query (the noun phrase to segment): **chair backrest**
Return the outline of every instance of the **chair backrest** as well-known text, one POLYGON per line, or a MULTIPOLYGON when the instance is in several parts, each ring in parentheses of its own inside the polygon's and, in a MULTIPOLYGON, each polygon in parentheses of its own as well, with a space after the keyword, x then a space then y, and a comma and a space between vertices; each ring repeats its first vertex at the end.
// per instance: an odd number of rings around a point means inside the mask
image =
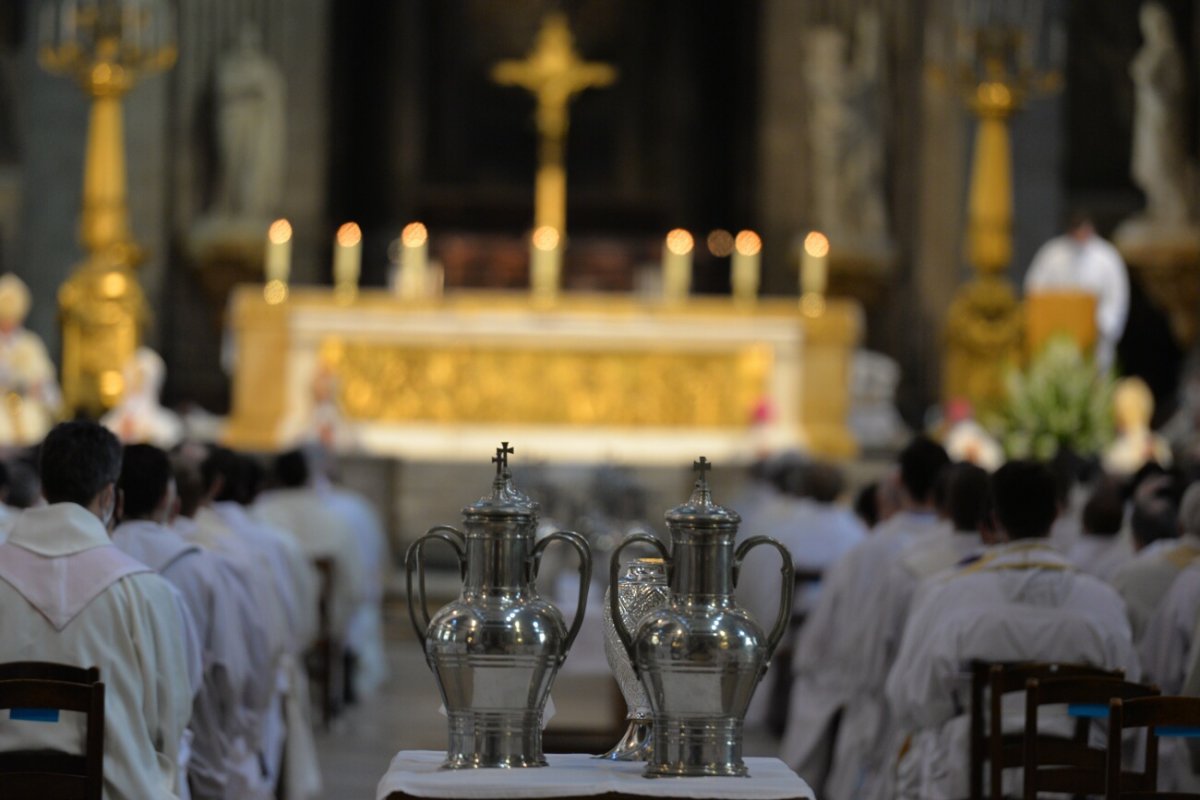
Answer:
POLYGON ((324 638, 332 635, 332 627, 333 599, 335 576, 335 563, 333 558, 329 556, 320 556, 312 559, 312 563, 318 575, 319 581, 318 610, 320 631, 319 637, 324 638))
POLYGON ((1023 733, 1003 734, 1002 700, 1005 694, 1025 690, 1025 683, 1030 678, 1064 677, 1068 676, 1124 678, 1122 670, 1112 671, 1087 665, 1045 662, 972 662, 971 771, 971 795, 973 799, 983 797, 983 760, 989 761, 989 796, 1001 799, 1003 795, 1002 782, 1004 768, 1019 766, 1023 757, 1023 733), (985 728, 983 723, 984 711, 983 695, 985 686, 990 694, 989 725, 985 728))
POLYGON ((1109 730, 1106 760, 1106 800, 1116 800, 1134 796, 1140 800, 1155 798, 1178 800, 1185 798, 1200 798, 1200 794, 1157 793, 1158 737, 1164 735, 1200 736, 1200 698, 1190 697, 1160 696, 1125 700, 1116 697, 1109 703, 1109 730), (1122 771, 1121 746, 1123 730, 1147 728, 1144 769, 1141 773, 1122 771))
POLYGON ((83 668, 45 662, 15 662, 0 665, 0 709, 60 710, 80 712, 86 715, 85 753, 81 756, 55 751, 11 751, 0 753, 0 784, 15 797, 47 797, 86 800, 101 800, 103 791, 104 715, 105 688, 99 677, 99 668, 83 668))
POLYGON ((1024 773, 1024 797, 1028 800, 1036 800, 1039 792, 1057 792, 1076 795, 1083 793, 1097 795, 1105 790, 1105 751, 1091 747, 1088 738, 1089 720, 1107 715, 1109 701, 1113 698, 1129 699, 1155 696, 1159 694, 1158 687, 1120 680, 1106 675, 1085 677, 1029 678, 1026 683, 1024 750, 1022 762, 1024 773), (1039 710, 1041 706, 1064 705, 1076 707, 1069 712, 1076 716, 1075 737, 1069 738, 1041 733, 1039 726, 1039 710))

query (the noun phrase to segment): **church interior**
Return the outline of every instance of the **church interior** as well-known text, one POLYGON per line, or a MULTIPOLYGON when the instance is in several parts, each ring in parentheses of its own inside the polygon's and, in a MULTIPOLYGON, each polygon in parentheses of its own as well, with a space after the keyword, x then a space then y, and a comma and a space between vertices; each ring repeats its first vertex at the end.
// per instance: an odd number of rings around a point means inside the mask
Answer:
POLYGON ((928 800, 1200 791, 1200 12, 1188 0, 390 0, 11 0, 0 16, 0 795, 215 800, 613 796, 928 800))

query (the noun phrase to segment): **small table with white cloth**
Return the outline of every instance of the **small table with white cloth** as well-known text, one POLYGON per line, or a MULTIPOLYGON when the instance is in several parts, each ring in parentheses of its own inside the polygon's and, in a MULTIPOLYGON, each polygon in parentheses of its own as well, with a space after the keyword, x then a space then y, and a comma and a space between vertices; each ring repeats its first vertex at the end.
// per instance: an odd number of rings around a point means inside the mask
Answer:
POLYGON ((442 770, 445 752, 433 751, 400 751, 377 786, 376 800, 405 800, 409 798, 436 798, 442 800, 482 800, 487 797, 505 800, 550 800, 554 798, 584 797, 614 800, 621 798, 689 798, 695 800, 816 800, 812 789, 778 758, 745 758, 751 776, 744 778, 717 777, 645 779, 642 775, 645 765, 641 762, 616 762, 597 759, 587 754, 547 754, 547 768, 514 769, 442 770))

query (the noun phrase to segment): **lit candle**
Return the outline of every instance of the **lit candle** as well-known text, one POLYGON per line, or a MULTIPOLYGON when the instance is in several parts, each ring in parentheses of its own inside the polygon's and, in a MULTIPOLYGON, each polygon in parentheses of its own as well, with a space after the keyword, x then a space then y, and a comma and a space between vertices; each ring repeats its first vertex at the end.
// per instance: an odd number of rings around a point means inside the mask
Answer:
POLYGON ((334 250, 333 271, 335 290, 344 296, 351 296, 356 292, 361 269, 362 247, 362 231, 356 223, 348 222, 339 227, 336 233, 334 250))
POLYGON ((285 219, 278 219, 269 226, 264 261, 264 276, 267 282, 276 281, 286 284, 289 279, 293 229, 289 222, 285 219))
POLYGON ((801 290, 802 294, 824 295, 827 289, 828 277, 828 267, 827 262, 830 246, 828 238, 820 232, 814 231, 805 236, 801 264, 801 290))
POLYGON ((735 238, 731 269, 731 282, 734 299, 740 302, 753 302, 757 297, 760 281, 760 267, 762 243, 760 236, 752 231, 743 229, 735 238))
POLYGON ((553 299, 557 294, 560 281, 562 249, 560 232, 555 228, 547 225, 536 228, 531 237, 531 288, 535 297, 543 299, 553 299))
POLYGON ((692 235, 684 229, 674 229, 667 234, 664 244, 662 260, 663 280, 663 298, 670 301, 680 301, 686 298, 690 291, 692 276, 692 266, 694 243, 692 235))
POLYGON ((429 294, 427 270, 428 250, 428 233, 425 225, 419 222, 413 222, 404 227, 401 234, 400 270, 398 287, 400 296, 410 299, 429 294))

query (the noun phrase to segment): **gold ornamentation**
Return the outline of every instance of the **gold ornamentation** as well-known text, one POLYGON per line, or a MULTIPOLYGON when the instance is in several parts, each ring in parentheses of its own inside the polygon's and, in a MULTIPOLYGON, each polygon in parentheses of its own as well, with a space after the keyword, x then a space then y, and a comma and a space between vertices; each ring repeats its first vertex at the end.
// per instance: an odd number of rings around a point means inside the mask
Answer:
POLYGON ((943 380, 943 398, 969 398, 978 410, 996 410, 1005 400, 1004 377, 1019 357, 1024 328, 1024 317, 1011 285, 1007 280, 994 275, 984 275, 966 284, 952 302, 946 322, 946 359, 943 380))
POLYGON ((328 339, 321 348, 320 363, 338 378, 340 409, 350 420, 380 422, 494 423, 636 427, 745 427, 756 404, 765 394, 774 356, 766 346, 748 346, 732 351, 671 352, 520 349, 481 346, 433 347, 328 339))

